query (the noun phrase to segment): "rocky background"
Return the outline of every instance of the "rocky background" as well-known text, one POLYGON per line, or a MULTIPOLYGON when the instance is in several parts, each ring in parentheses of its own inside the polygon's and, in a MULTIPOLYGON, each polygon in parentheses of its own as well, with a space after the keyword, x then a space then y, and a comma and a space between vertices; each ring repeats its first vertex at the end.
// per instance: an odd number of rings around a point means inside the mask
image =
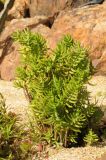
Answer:
POLYGON ((38 32, 42 34, 48 41, 50 47, 54 48, 56 43, 63 35, 67 33, 71 34, 73 38, 80 41, 85 47, 89 48, 89 55, 92 60, 94 67, 96 67, 97 71, 96 75, 106 75, 106 37, 105 39, 106 33, 106 2, 100 5, 96 5, 81 7, 80 8, 81 2, 85 3, 85 1, 77 0, 42 0, 30 0, 32 1, 24 0, 16 0, 11 10, 9 10, 7 18, 4 29, 0 36, 0 73, 1 79, 8 80, 13 80, 15 75, 14 76, 14 72, 16 68, 19 63, 19 59, 18 46, 12 41, 11 36, 12 33, 17 30, 22 30, 27 27, 33 32, 38 32))

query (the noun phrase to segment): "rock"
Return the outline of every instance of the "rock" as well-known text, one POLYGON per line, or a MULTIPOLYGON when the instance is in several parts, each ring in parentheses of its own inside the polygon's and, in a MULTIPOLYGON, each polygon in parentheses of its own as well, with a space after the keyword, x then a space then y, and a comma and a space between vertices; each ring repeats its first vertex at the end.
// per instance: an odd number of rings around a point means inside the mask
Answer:
POLYGON ((81 6, 90 1, 88 0, 73 0, 72 5, 71 4, 72 8, 78 8, 76 7, 81 6))
POLYGON ((4 26, 4 25, 8 14, 9 8, 10 10, 13 5, 15 0, 8 0, 5 2, 4 9, 3 8, 2 12, 0 12, 0 32, 1 32, 4 26))
POLYGON ((9 43, 8 42, 8 47, 5 49, 7 49, 6 51, 7 55, 4 57, 3 56, 3 61, 1 65, 0 64, 1 75, 1 79, 2 79, 10 81, 14 79, 16 67, 18 66, 19 62, 19 56, 18 52, 19 46, 18 44, 12 44, 12 43, 11 39, 9 43))
MULTIPOLYGON (((105 75, 106 73, 106 37, 105 39, 106 33, 106 2, 104 2, 104 3, 100 5, 88 6, 80 8, 73 9, 72 11, 68 10, 61 11, 59 15, 56 19, 51 27, 52 28, 46 27, 50 25, 49 24, 49 23, 53 17, 37 16, 33 18, 20 19, 16 20, 12 20, 12 21, 9 26, 6 27, 2 34, 0 38, 0 51, 1 59, 0 66, 1 78, 6 80, 10 80, 14 78, 14 71, 19 61, 20 60, 15 60, 20 57, 15 55, 13 59, 11 65, 10 62, 10 58, 12 54, 18 54, 18 52, 13 53, 16 47, 12 47, 13 43, 10 38, 12 33, 18 29, 18 30, 22 30, 27 27, 31 29, 34 32, 40 32, 48 41, 49 47, 54 48, 57 42, 63 35, 68 33, 72 35, 73 38, 80 41, 82 45, 88 48, 89 48, 89 55, 92 60, 93 64, 97 69, 97 71, 96 75, 105 75), (8 79, 7 77, 7 73, 8 71, 10 77, 8 79), (5 66, 8 66, 8 70, 7 72, 7 67, 5 66), (9 67, 10 64, 10 69, 9 67)), ((44 2, 45 1, 42 1, 42 6, 44 2)))
MULTIPOLYGON (((29 16, 33 17, 37 15, 42 15, 49 16, 53 15, 61 10, 63 10, 63 9, 72 5, 74 6, 72 7, 75 7, 81 4, 82 2, 82 0, 75 0, 77 1, 71 0, 43 0, 44 1, 40 0, 15 0, 14 6, 12 8, 9 12, 8 16, 8 20, 17 19, 25 17, 31 17, 29 16)), ((84 3, 84 0, 83 1, 84 3)), ((86 0, 85 1, 86 3, 86 0)))
POLYGON ((54 15, 58 12, 59 12, 64 9, 68 8, 71 9, 79 6, 89 1, 90 0, 82 0, 84 1, 80 0, 42 0, 44 1, 40 0, 29 0, 28 3, 29 8, 30 12, 30 16, 33 17, 36 15, 42 15, 49 16, 54 15))
POLYGON ((12 8, 9 12, 8 15, 8 20, 16 19, 23 18, 25 15, 25 11, 28 7, 28 0, 15 0, 14 6, 12 8))
POLYGON ((12 20, 10 24, 11 25, 8 25, 2 33, 0 39, 0 73, 1 79, 7 80, 9 81, 14 79, 16 67, 19 65, 19 54, 18 49, 19 51, 19 45, 13 42, 13 41, 11 37, 12 33, 16 31, 17 30, 22 30, 28 27, 34 32, 41 32, 43 36, 48 35, 46 34, 50 32, 50 29, 46 26, 42 24, 47 24, 49 20, 47 17, 43 16, 36 16, 38 17, 24 19, 12 20))
POLYGON ((11 37, 12 33, 16 31, 17 30, 22 30, 28 27, 31 28, 35 28, 40 24, 48 25, 46 24, 48 24, 51 17, 41 16, 37 16, 33 18, 29 18, 23 19, 25 18, 19 19, 15 19, 10 22, 10 23, 5 29, 2 33, 0 37, 0 47, 2 43, 7 41, 8 38, 11 37))
POLYGON ((102 3, 104 4, 98 5, 88 6, 80 8, 74 9, 71 11, 62 11, 57 18, 53 24, 50 38, 49 42, 52 47, 56 47, 55 46, 57 42, 63 35, 68 33, 72 35, 73 38, 80 41, 82 45, 88 48, 89 48, 90 56, 90 57, 92 60, 93 64, 97 69, 98 70, 97 74, 106 74, 106 2, 102 3))
POLYGON ((67 7, 68 2, 69 3, 71 4, 73 0, 57 0, 59 1, 55 0, 30 0, 29 4, 30 12, 30 16, 33 17, 36 15, 42 15, 49 16, 53 15, 61 10, 62 10, 67 7))

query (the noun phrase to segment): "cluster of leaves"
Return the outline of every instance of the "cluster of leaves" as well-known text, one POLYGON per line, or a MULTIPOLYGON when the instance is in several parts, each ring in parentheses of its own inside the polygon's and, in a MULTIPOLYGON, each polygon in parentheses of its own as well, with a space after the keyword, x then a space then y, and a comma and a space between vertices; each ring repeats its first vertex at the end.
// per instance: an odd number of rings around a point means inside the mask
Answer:
POLYGON ((92 130, 91 128, 88 133, 84 138, 84 140, 87 144, 88 145, 92 145, 93 143, 98 141, 98 137, 92 130))
POLYGON ((79 140, 83 139, 89 130, 95 131, 98 124, 102 116, 102 113, 99 108, 94 105, 96 104, 90 104, 89 99, 89 94, 86 89, 85 84, 91 76, 92 72, 92 66, 87 54, 87 50, 81 46, 79 42, 73 40, 71 36, 69 35, 64 36, 62 40, 58 43, 56 49, 51 53, 48 49, 46 41, 41 35, 32 33, 28 30, 23 30, 25 31, 13 33, 13 39, 21 44, 20 54, 21 52, 21 66, 17 70, 17 77, 15 82, 16 86, 24 89, 25 93, 29 100, 35 116, 37 128, 39 129, 39 134, 42 140, 46 140, 49 144, 55 144, 60 143, 66 147, 70 144, 78 143, 79 140), (81 137, 78 136, 81 135, 81 137))
POLYGON ((24 134, 26 134, 19 125, 19 124, 17 125, 18 120, 15 114, 11 112, 7 113, 5 105, 5 101, 2 95, 0 93, 0 160, 24 160, 30 156, 29 153, 31 145, 31 144, 26 135, 24 134))

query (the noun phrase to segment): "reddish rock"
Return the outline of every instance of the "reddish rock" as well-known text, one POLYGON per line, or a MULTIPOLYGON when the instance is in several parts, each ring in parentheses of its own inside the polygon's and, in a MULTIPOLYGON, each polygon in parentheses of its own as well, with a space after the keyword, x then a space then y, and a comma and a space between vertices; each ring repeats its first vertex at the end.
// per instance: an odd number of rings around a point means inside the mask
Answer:
POLYGON ((5 43, 10 36, 11 38, 12 33, 18 30, 22 30, 26 28, 28 28, 26 27, 33 29, 31 28, 35 28, 39 25, 42 24, 46 25, 48 23, 49 19, 48 17, 44 16, 35 16, 37 17, 29 18, 15 19, 10 22, 10 23, 4 30, 0 36, 0 47, 4 41, 5 43))
POLYGON ((44 25, 43 24, 47 23, 48 20, 49 19, 43 16, 41 17, 38 16, 38 17, 24 19, 14 20, 9 24, 1 35, 0 40, 0 73, 1 79, 8 80, 12 80, 14 79, 16 67, 19 65, 19 54, 18 49, 19 51, 19 45, 13 42, 12 38, 11 37, 12 33, 16 31, 17 30, 22 30, 28 27, 33 31, 31 32, 37 32, 42 33, 43 37, 44 36, 51 31, 50 30, 50 29, 44 25))
POLYGON ((93 62, 94 66, 96 66, 100 74, 100 72, 106 75, 106 2, 104 2, 104 3, 100 5, 88 6, 80 8, 74 9, 71 11, 64 11, 60 13, 60 14, 55 21, 52 27, 52 33, 50 39, 50 43, 52 47, 54 47, 59 39, 63 36, 63 35, 68 33, 72 35, 73 38, 80 41, 82 45, 88 48, 89 48, 90 56, 93 62))
POLYGON ((55 0, 31 0, 29 3, 30 13, 31 17, 34 17, 36 15, 42 15, 49 16, 53 15, 61 10, 62 10, 67 7, 68 2, 69 3, 71 4, 73 0, 57 0, 59 1, 55 0))
POLYGON ((8 14, 8 18, 9 20, 12 19, 16 19, 23 18, 25 14, 25 9, 29 8, 28 7, 28 0, 15 0, 15 2, 12 8, 9 12, 8 14))
POLYGON ((18 53, 19 45, 11 44, 8 43, 8 47, 6 51, 6 56, 3 58, 2 65, 0 65, 1 74, 0 72, 1 76, 1 78, 5 80, 9 80, 9 81, 14 79, 16 67, 18 66, 19 62, 19 54, 18 53), (10 45, 10 50, 9 48, 10 45))
MULTIPOLYGON (((15 65, 16 67, 19 61, 19 56, 13 54, 18 54, 18 52, 13 53, 15 49, 15 46, 13 51, 12 49, 13 45, 14 45, 10 38, 12 33, 18 29, 18 30, 22 30, 27 27, 31 29, 34 32, 39 32, 46 37, 51 48, 54 48, 57 42, 63 35, 68 33, 72 35, 73 38, 80 41, 82 45, 88 48, 89 48, 89 54, 92 60, 93 64, 97 69, 98 70, 97 74, 106 74, 106 2, 104 2, 104 3, 100 5, 88 6, 80 8, 74 9, 71 11, 66 10, 61 12, 57 18, 54 22, 53 26, 50 28, 46 27, 50 21, 50 17, 48 18, 43 16, 39 16, 32 18, 21 19, 12 21, 9 26, 7 26, 0 37, 0 53, 1 57, 0 61, 0 66, 1 78, 4 79, 9 80, 13 79, 14 75, 15 65), (15 58, 13 58, 12 63, 10 63, 10 59, 12 58, 12 54, 15 58), (7 78, 7 76, 8 71, 9 72, 9 76, 7 78)), ((45 1, 42 1, 42 6, 44 2, 45 1)))

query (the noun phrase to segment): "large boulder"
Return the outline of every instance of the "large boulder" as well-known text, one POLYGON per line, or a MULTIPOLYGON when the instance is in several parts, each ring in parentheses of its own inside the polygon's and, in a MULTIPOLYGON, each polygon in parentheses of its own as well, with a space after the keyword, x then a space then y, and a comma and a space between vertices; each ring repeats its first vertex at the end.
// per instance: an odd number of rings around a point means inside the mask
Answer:
POLYGON ((92 60, 94 66, 98 69, 98 73, 96 74, 106 74, 106 2, 102 3, 104 4, 89 6, 81 7, 74 9, 71 11, 62 11, 57 18, 54 23, 52 27, 50 39, 49 41, 51 46, 54 47, 59 39, 65 34, 71 34, 73 38, 81 42, 81 44, 89 49, 89 55, 92 60))
POLYGON ((37 16, 37 17, 32 18, 12 20, 11 22, 5 29, 2 33, 0 37, 0 73, 1 79, 8 80, 8 81, 13 80, 15 76, 15 72, 16 68, 19 64, 19 58, 20 60, 19 53, 19 45, 16 43, 14 43, 11 37, 13 32, 17 31, 18 30, 22 30, 26 28, 28 28, 34 32, 38 32, 42 34, 42 35, 48 37, 46 36, 50 31, 50 29, 45 25, 48 23, 49 19, 46 17, 42 16, 42 17, 37 16))
POLYGON ((36 15, 43 15, 48 16, 55 15, 56 13, 61 11, 61 10, 69 8, 69 9, 77 7, 89 1, 90 0, 82 0, 84 1, 80 0, 29 0, 28 3, 29 4, 30 16, 33 17, 36 15))
POLYGON ((41 15, 50 16, 55 14, 61 10, 62 10, 67 7, 67 5, 71 4, 73 0, 29 0, 30 15, 32 17, 34 17, 36 15, 41 15))

